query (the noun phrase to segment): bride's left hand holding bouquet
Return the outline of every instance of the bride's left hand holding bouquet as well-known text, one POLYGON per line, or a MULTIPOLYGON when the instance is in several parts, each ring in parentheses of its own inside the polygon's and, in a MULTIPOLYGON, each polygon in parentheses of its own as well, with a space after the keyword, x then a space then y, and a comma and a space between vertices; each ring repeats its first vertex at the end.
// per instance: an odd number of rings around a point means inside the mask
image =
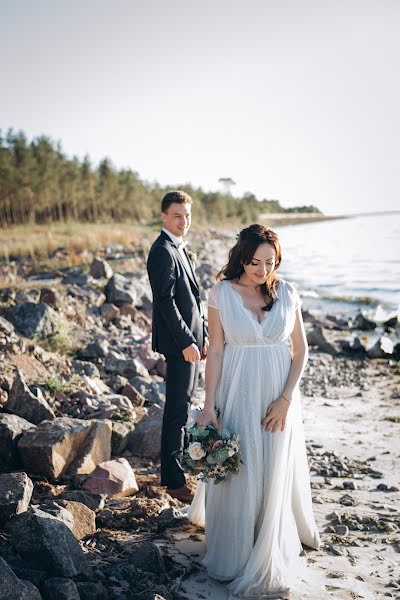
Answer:
POLYGON ((230 473, 235 474, 239 473, 240 459, 240 452, 239 435, 231 433, 223 428, 221 432, 211 423, 201 427, 196 423, 187 430, 190 435, 190 441, 188 446, 180 455, 180 462, 183 469, 196 476, 198 480, 208 482, 211 478, 216 484, 225 480, 230 473))

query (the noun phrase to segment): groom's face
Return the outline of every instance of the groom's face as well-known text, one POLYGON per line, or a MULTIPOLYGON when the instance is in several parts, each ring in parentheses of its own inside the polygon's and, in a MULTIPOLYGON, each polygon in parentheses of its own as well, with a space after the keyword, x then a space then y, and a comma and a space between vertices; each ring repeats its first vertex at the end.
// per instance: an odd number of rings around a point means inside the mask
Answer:
POLYGON ((190 227, 191 219, 191 204, 187 203, 183 204, 177 203, 172 203, 166 211, 161 213, 161 218, 163 222, 163 226, 174 235, 178 237, 184 237, 187 233, 190 227))

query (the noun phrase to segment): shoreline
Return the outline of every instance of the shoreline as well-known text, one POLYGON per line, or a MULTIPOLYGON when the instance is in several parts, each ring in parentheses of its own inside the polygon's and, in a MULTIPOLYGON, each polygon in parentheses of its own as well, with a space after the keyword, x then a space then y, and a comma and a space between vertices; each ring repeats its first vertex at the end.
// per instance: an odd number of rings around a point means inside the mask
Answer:
POLYGON ((325 215, 318 213, 264 213, 259 215, 260 222, 265 225, 273 227, 273 226, 278 227, 309 223, 314 223, 326 221, 350 218, 350 215, 325 215))

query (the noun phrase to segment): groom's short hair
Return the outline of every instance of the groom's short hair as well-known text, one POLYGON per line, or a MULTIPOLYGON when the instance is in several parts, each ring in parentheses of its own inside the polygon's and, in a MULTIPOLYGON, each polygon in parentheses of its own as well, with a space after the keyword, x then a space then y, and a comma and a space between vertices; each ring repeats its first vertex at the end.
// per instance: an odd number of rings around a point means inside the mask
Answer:
POLYGON ((161 202, 161 212, 166 213, 168 209, 172 203, 186 204, 187 203, 192 204, 192 199, 186 192, 179 190, 174 190, 165 194, 161 202))

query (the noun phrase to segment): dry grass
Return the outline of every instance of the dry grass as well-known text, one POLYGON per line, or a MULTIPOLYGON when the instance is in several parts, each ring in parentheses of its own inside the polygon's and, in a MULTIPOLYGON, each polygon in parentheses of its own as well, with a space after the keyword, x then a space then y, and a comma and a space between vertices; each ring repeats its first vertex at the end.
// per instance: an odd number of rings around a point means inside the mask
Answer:
POLYGON ((134 246, 145 233, 144 229, 137 225, 125 223, 121 224, 111 223, 107 224, 58 223, 51 225, 32 225, 11 227, 0 231, 0 260, 7 263, 15 257, 31 259, 35 264, 54 255, 57 259, 57 264, 62 263, 66 266, 75 266, 85 262, 85 254, 92 254, 107 245, 117 243, 126 246, 134 246), (61 260, 64 252, 66 261, 61 260))

